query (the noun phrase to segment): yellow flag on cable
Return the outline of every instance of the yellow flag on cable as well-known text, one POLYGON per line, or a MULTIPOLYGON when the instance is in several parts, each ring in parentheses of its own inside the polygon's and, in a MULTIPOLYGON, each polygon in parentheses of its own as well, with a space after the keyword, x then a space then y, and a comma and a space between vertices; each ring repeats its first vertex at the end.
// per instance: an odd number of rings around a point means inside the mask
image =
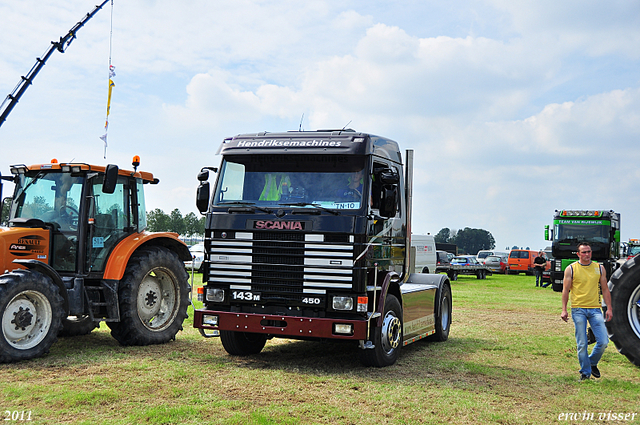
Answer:
POLYGON ((108 96, 106 117, 105 124, 105 132, 103 136, 100 136, 104 143, 104 157, 106 160, 106 149, 108 145, 107 142, 108 121, 110 112, 110 107, 112 92, 113 88, 115 85, 112 78, 115 77, 115 66, 109 64, 109 77, 108 96))

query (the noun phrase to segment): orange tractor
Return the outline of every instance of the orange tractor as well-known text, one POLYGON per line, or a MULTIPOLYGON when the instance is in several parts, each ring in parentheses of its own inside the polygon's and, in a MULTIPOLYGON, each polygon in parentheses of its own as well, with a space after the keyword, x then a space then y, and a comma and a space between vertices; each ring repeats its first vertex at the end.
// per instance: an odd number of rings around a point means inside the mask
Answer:
POLYGON ((57 337, 88 334, 104 320, 111 331, 112 336, 123 345, 143 345, 163 343, 175 338, 187 314, 191 291, 183 261, 192 259, 187 247, 175 233, 146 233, 146 216, 143 185, 159 183, 151 173, 137 171, 140 159, 135 156, 132 171, 122 170, 115 165, 97 166, 80 163, 56 163, 29 166, 15 165, 10 167, 12 176, 0 176, 0 200, 3 180, 15 183, 14 196, 3 201, 2 210, 9 210, 5 228, 0 228, 0 364, 37 357, 47 353, 57 337))

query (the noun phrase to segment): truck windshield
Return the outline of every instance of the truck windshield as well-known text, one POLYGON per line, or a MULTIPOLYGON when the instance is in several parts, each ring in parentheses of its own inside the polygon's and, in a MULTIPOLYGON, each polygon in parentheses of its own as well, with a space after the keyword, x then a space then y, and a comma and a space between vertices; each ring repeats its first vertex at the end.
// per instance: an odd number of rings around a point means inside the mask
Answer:
POLYGON ((560 243, 590 242, 597 243, 609 243, 609 226, 599 225, 587 225, 565 224, 557 224, 555 227, 554 238, 560 243))
POLYGON ((291 204, 300 207, 336 209, 358 209, 364 205, 363 196, 368 185, 365 169, 365 158, 360 156, 316 155, 243 155, 224 158, 213 201, 215 206, 227 206, 234 203, 276 207, 291 204))
POLYGON ((67 173, 39 173, 32 176, 25 176, 18 184, 13 207, 15 212, 13 218, 33 218, 56 224, 63 230, 73 230, 77 227, 78 213, 82 193, 83 177, 73 177, 67 173))

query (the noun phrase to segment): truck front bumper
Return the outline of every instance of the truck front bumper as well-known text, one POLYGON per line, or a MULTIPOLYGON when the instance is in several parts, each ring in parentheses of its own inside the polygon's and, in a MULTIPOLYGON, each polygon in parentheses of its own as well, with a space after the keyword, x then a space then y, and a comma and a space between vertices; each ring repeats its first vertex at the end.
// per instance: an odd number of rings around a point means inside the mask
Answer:
POLYGON ((233 331, 266 334, 276 337, 289 338, 317 338, 351 340, 367 340, 367 320, 359 320, 301 317, 229 312, 197 309, 194 315, 194 327, 202 329, 217 331, 233 331))

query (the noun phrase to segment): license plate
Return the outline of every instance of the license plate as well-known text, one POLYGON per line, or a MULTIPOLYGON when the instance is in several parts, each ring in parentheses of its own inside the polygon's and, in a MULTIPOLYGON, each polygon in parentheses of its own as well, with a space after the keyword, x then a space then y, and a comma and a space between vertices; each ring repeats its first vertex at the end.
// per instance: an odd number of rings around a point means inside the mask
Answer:
POLYGON ((259 293, 254 292, 250 291, 233 291, 231 294, 231 298, 234 300, 239 301, 237 300, 252 302, 261 300, 261 294, 259 293))

